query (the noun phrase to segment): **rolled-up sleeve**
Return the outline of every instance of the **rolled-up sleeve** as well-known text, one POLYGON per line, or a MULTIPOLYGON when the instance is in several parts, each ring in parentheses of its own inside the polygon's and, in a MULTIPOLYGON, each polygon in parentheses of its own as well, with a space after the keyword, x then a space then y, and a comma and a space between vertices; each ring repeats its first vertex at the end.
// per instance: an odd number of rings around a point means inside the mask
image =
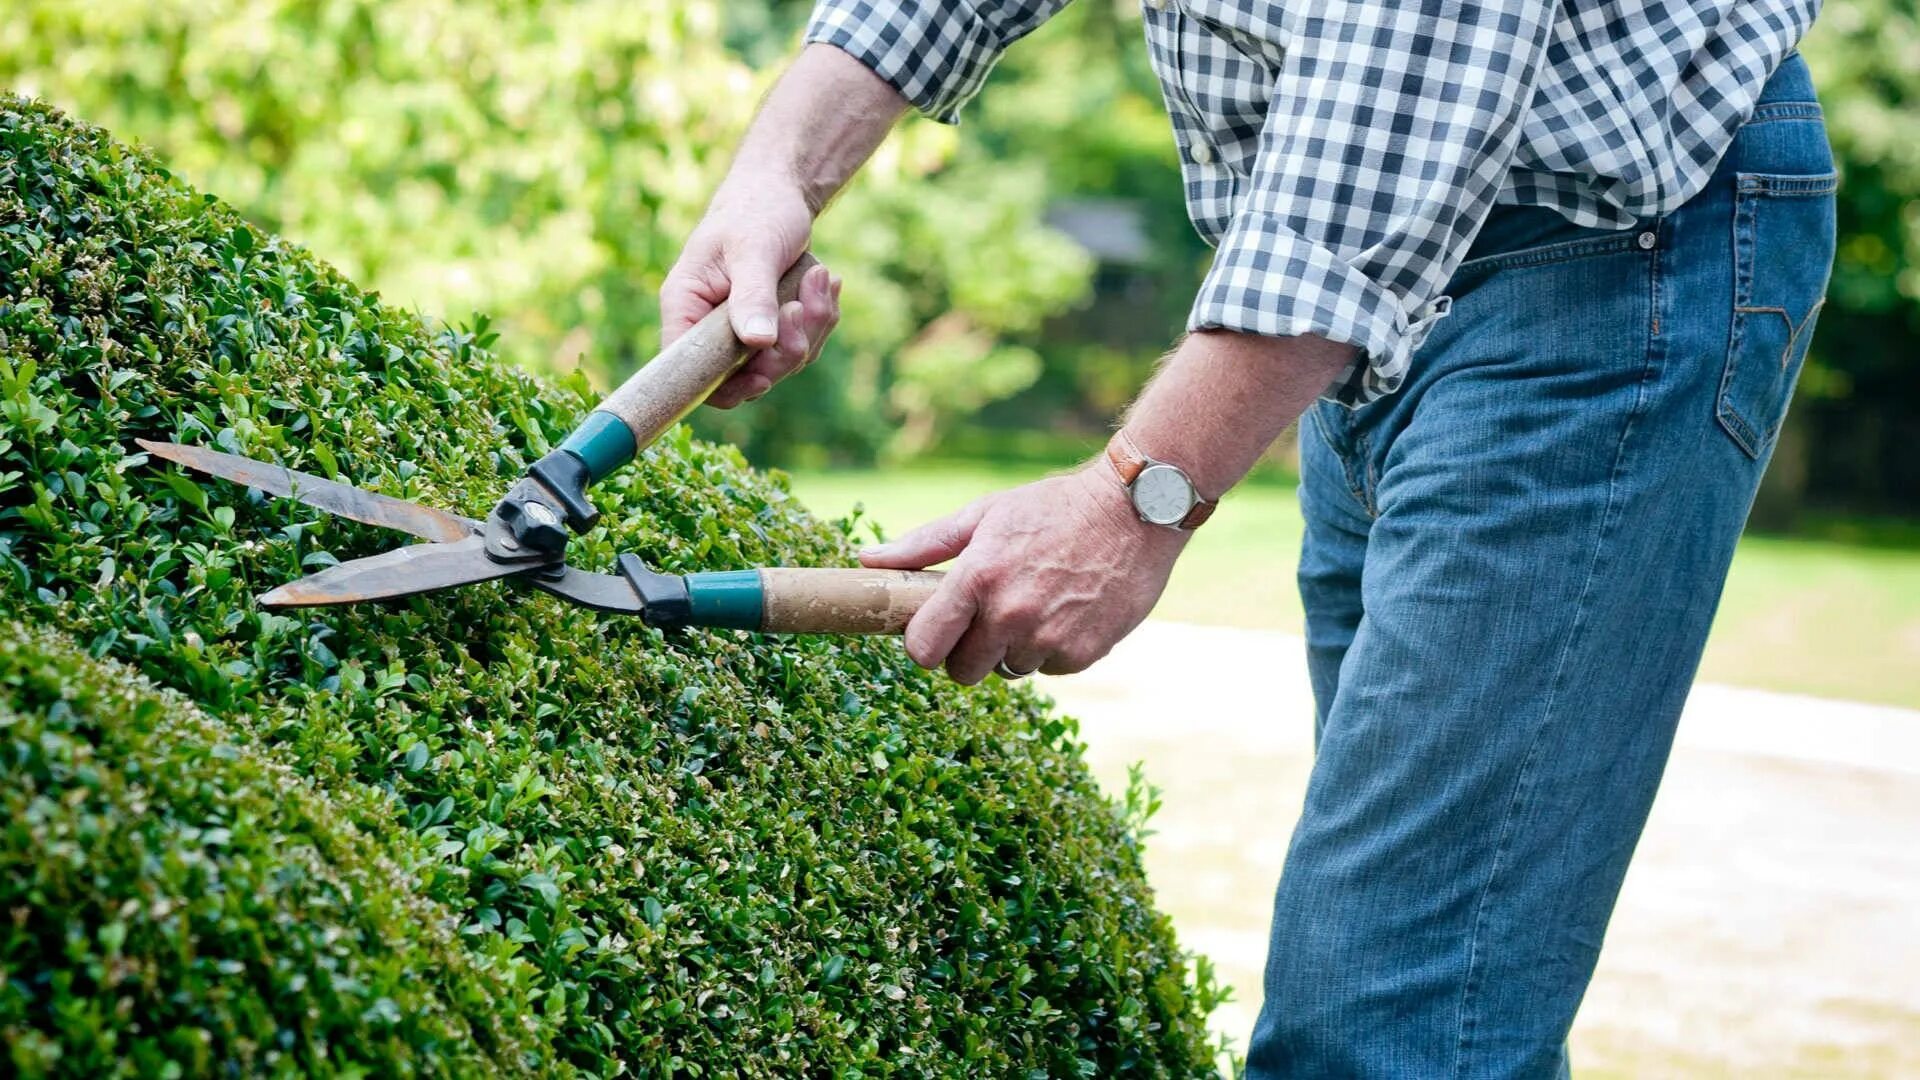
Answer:
POLYGON ((1064 7, 1068 0, 1012 0, 997 3, 957 0, 819 0, 814 9, 805 36, 807 42, 833 45, 858 59, 896 89, 920 112, 943 123, 956 123, 962 107, 978 92, 1003 50, 1064 7))
POLYGON ((1224 329, 1275 336, 1316 334, 1360 349, 1356 362, 1330 392, 1343 401, 1367 401, 1397 390, 1404 380, 1412 353, 1449 306, 1442 291, 1489 211, 1509 170, 1548 40, 1553 8, 1542 0, 1417 0, 1306 0, 1288 7, 1286 46, 1252 172, 1189 318, 1191 329, 1224 329))

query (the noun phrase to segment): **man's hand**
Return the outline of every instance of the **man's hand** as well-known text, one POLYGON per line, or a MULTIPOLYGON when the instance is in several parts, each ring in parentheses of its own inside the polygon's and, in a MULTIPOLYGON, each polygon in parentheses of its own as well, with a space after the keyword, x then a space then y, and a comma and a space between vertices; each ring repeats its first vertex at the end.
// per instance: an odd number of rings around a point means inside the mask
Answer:
POLYGON ((1161 594, 1188 534, 1144 523, 1130 510, 1124 490, 1105 462, 1098 460, 1082 469, 980 499, 960 511, 860 555, 869 568, 919 569, 954 558, 945 582, 908 625, 904 641, 911 658, 928 669, 944 664, 954 681, 977 684, 1002 661, 1014 671, 1079 672, 1099 659, 1144 619, 1161 594))
POLYGON ((811 269, 802 282, 798 298, 781 307, 776 298, 777 281, 808 247, 814 219, 884 138, 908 104, 898 92, 852 56, 827 44, 808 45, 771 91, 743 141, 726 178, 661 288, 663 344, 670 344, 724 301, 735 335, 754 351, 745 365, 709 396, 707 403, 725 409, 764 394, 780 379, 814 359, 839 319, 840 281, 823 268, 811 269))
POLYGON ((795 184, 787 181, 741 178, 724 184, 661 286, 662 344, 670 344, 724 301, 735 336, 754 351, 745 364, 709 396, 707 404, 726 409, 764 395, 775 382, 814 360, 838 319, 841 282, 823 266, 815 266, 802 279, 798 298, 780 306, 776 294, 777 281, 808 246, 814 215, 795 184))
MULTIPOLYGON (((964 509, 860 556, 870 568, 919 569, 954 558, 947 580, 906 627, 906 648, 915 661, 929 668, 944 664, 955 681, 975 684, 1003 661, 1015 672, 1076 673, 1098 660, 1144 619, 1164 589, 1172 566, 1191 534, 1141 522, 1108 462, 1098 459, 1078 471, 986 497, 964 509)), ((1241 479, 1278 435, 1354 358, 1354 349, 1315 337, 1267 338, 1228 332, 1190 334, 1170 356, 1130 411, 1125 427, 1144 453, 1185 468, 1201 493, 1217 497, 1241 479)))

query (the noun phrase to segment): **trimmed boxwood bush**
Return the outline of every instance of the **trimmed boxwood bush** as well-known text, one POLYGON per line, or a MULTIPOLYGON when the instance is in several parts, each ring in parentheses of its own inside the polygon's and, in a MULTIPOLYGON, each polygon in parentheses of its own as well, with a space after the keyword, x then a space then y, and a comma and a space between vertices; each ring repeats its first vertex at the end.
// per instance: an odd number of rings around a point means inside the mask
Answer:
POLYGON ((0 908, 15 916, 0 926, 0 960, 10 977, 0 989, 0 1026, 8 1032, 10 1063, 19 1074, 164 1075, 169 1061, 198 1074, 221 1062, 250 1075, 293 1070, 305 1062, 354 1060, 394 1073, 492 1071, 549 1065, 525 966, 491 963, 462 946, 451 910, 423 894, 435 873, 433 848, 370 789, 324 790, 300 778, 277 748, 260 745, 236 724, 213 718, 113 662, 92 659, 60 634, 0 625, 0 908))
MULTIPOLYGON (((659 632, 500 583, 388 604, 277 615, 257 608, 253 595, 303 572, 392 546, 397 536, 163 468, 137 451, 136 436, 199 442, 476 514, 591 406, 583 387, 541 383, 496 361, 485 326, 437 328, 360 292, 295 245, 262 234, 135 151, 38 103, 0 96, 0 597, 13 618, 42 628, 0 648, 0 732, 8 813, 1 1032, 16 1068, 78 1075, 287 1071, 629 1073, 652 1076, 1192 1076, 1212 1071, 1210 980, 1192 977, 1143 881, 1134 822, 1102 797, 1083 768, 1073 726, 1022 688, 961 688, 911 665, 895 641, 659 632)), ((570 549, 575 562, 603 567, 628 549, 671 571, 847 562, 849 525, 816 523, 774 478, 678 431, 596 492, 605 523, 570 549)))

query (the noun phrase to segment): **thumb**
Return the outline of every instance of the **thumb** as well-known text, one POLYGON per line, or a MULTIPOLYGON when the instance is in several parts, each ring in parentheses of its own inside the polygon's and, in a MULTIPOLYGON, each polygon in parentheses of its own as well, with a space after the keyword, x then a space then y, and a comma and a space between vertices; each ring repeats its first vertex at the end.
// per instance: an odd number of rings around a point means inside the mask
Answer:
POLYGON ((754 349, 771 348, 778 340, 778 312, 777 284, 780 270, 764 249, 743 248, 730 251, 727 261, 730 281, 728 303, 729 318, 735 335, 744 344, 754 349))
POLYGON ((892 541, 860 551, 859 558, 862 564, 870 568, 919 569, 955 558, 969 544, 979 523, 991 502, 991 498, 982 498, 955 513, 921 526, 892 541))

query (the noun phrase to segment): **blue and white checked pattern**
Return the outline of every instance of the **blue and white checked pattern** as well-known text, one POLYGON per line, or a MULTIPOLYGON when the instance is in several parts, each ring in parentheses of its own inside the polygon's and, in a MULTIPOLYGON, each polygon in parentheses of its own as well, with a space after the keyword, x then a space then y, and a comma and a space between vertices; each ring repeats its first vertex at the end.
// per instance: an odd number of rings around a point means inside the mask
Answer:
MULTIPOLYGON (((1357 346, 1362 354, 1331 393, 1352 404, 1393 392, 1403 382, 1411 354, 1448 305, 1445 286, 1494 203, 1550 206, 1580 225, 1623 228, 1678 207, 1703 187, 1772 72, 1811 25, 1820 0, 1559 0, 1143 0, 1146 36, 1182 153, 1188 209, 1197 230, 1219 248, 1188 325, 1281 336, 1310 333, 1357 346)), ((818 0, 806 39, 836 45, 866 63, 927 115, 952 123, 1005 48, 1064 6, 1067 0, 818 0)))

